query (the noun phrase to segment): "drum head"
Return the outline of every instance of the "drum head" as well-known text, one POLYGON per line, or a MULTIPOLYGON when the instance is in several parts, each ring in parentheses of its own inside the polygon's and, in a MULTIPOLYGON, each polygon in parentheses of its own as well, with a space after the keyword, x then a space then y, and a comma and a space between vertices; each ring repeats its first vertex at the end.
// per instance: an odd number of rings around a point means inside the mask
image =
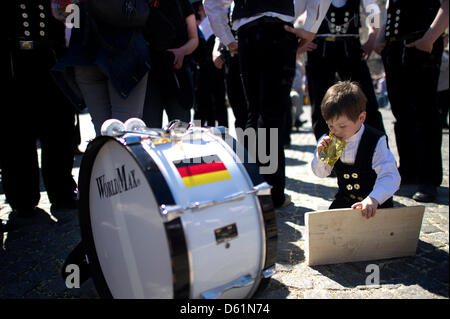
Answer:
POLYGON ((131 150, 112 138, 106 137, 99 137, 91 143, 85 154, 80 173, 80 223, 83 239, 87 247, 89 262, 97 290, 102 297, 125 298, 173 298, 173 285, 170 250, 165 230, 159 211, 159 206, 145 174, 131 150))

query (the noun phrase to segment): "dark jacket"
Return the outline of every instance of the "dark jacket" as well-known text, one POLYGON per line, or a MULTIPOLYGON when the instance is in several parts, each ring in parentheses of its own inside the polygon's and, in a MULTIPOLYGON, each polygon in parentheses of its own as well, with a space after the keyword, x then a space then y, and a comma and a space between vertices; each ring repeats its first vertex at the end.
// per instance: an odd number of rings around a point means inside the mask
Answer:
POLYGON ((62 88, 78 109, 84 108, 84 104, 81 93, 75 83, 72 66, 91 65, 97 65, 103 69, 111 81, 113 86, 116 90, 124 99, 127 98, 136 85, 147 73, 151 67, 150 56, 148 47, 143 37, 141 30, 116 28, 92 21, 87 14, 84 3, 80 3, 80 28, 73 28, 69 46, 67 53, 53 68, 53 75, 60 84, 62 88))

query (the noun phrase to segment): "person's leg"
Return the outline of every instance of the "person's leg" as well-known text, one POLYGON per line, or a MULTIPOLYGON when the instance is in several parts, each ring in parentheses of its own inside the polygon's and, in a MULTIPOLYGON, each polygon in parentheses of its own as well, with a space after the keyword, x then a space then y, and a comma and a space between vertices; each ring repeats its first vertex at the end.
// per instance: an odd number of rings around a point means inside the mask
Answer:
POLYGON ((119 120, 123 122, 131 118, 143 118, 143 113, 144 105, 146 97, 147 85, 148 74, 146 74, 137 84, 126 99, 123 99, 117 92, 112 85, 111 81, 108 81, 108 87, 111 104, 111 117, 119 120))
POLYGON ((81 91, 94 125, 95 131, 97 136, 101 135, 101 127, 105 120, 111 119, 111 103, 109 95, 108 82, 107 76, 102 72, 98 66, 75 66, 74 69, 75 75, 75 79, 81 91))
POLYGON ((442 133, 439 118, 439 112, 435 103, 440 70, 439 69, 443 48, 442 38, 435 42, 432 54, 413 48, 406 53, 407 67, 416 74, 416 79, 414 83, 411 83, 411 92, 417 92, 414 102, 411 106, 415 109, 414 135, 412 137, 415 143, 414 154, 417 161, 416 171, 416 175, 418 179, 419 187, 418 191, 413 197, 415 200, 428 202, 434 200, 436 193, 436 187, 440 186, 443 176, 442 157, 441 153, 442 133))
POLYGON ((441 120, 441 124, 443 128, 449 128, 449 124, 447 120, 447 118, 449 110, 449 94, 450 90, 448 89, 443 91, 437 92, 437 105, 439 112, 441 120))
POLYGON ((313 130, 317 141, 320 139, 322 135, 327 134, 329 130, 328 126, 323 118, 321 111, 321 104, 326 92, 336 81, 335 77, 336 69, 334 65, 334 55, 336 52, 333 45, 327 41, 321 40, 317 42, 318 46, 314 51, 308 53, 308 60, 305 66, 308 84, 308 90, 311 106, 311 117, 313 130))
POLYGON ((6 103, 2 109, 0 120, 0 133, 5 137, 2 143, 2 149, 0 152, 0 164, 2 171, 2 183, 5 196, 8 203, 12 209, 18 212, 18 215, 30 216, 39 202, 40 198, 39 167, 36 143, 37 133, 37 120, 34 116, 33 108, 38 108, 41 106, 36 104, 34 100, 36 92, 33 91, 33 81, 26 80, 26 77, 21 77, 21 72, 22 67, 26 68, 27 65, 17 65, 18 74, 16 79, 6 84, 5 91, 6 101, 15 101, 14 105, 6 103))
POLYGON ((191 119, 191 115, 190 110, 184 109, 179 103, 175 97, 166 97, 164 103, 166 112, 168 117, 168 121, 179 120, 183 122, 189 123, 191 119))
POLYGON ((355 40, 346 40, 348 54, 343 56, 342 60, 337 65, 338 73, 342 81, 343 80, 347 80, 357 82, 367 99, 366 109, 367 115, 365 123, 385 133, 385 130, 381 113, 379 112, 379 108, 371 76, 370 71, 365 60, 363 60, 362 51, 363 53, 359 39, 355 40))
POLYGON ((150 73, 148 79, 145 99, 143 113, 143 119, 147 126, 153 128, 162 128, 163 108, 161 96, 161 92, 156 73, 150 73))
POLYGON ((233 56, 235 57, 231 57, 227 60, 226 71, 226 88, 229 101, 235 117, 235 127, 244 130, 247 122, 248 113, 247 108, 247 100, 244 91, 239 65, 239 60, 238 56, 233 56))
POLYGON ((59 89, 50 76, 47 77, 43 76, 41 81, 46 83, 39 89, 42 93, 46 92, 40 100, 39 104, 46 105, 36 116, 41 124, 39 137, 41 142, 41 166, 43 179, 49 199, 52 204, 52 209, 57 208, 76 208, 75 198, 77 185, 73 178, 72 173, 74 158, 74 150, 73 143, 68 142, 74 140, 75 132, 75 110, 71 104, 59 89))
POLYGON ((392 112, 396 120, 394 124, 394 129, 397 148, 399 156, 399 170, 403 184, 416 183, 416 159, 414 154, 415 142, 412 138, 414 131, 415 111, 411 106, 414 102, 413 101, 416 97, 417 92, 412 91, 410 82, 417 81, 417 73, 413 70, 408 74, 408 70, 405 68, 403 58, 403 44, 394 42, 387 45, 382 54, 384 67, 386 74, 386 84, 392 112))
POLYGON ((290 91, 295 73, 295 61, 297 45, 297 39, 285 31, 283 23, 268 23, 252 28, 245 29, 239 33, 241 67, 243 71, 244 83, 249 103, 249 121, 246 127, 263 128, 258 133, 258 144, 262 144, 262 138, 267 139, 264 144, 265 150, 258 150, 258 158, 260 165, 260 171, 268 183, 273 186, 272 193, 272 199, 276 208, 283 205, 286 197, 284 193, 285 183, 285 158, 283 145, 284 129, 286 114, 291 109, 290 91), (272 133, 272 129, 277 130, 272 133))

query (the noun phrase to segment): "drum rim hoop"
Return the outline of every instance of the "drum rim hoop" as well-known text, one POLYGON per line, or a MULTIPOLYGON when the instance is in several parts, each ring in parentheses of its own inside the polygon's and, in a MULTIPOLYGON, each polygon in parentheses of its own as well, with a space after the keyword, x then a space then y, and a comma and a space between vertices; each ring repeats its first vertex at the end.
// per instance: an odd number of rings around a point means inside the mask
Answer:
MULTIPOLYGON (((172 193, 164 178, 163 179, 168 190, 165 194, 164 198, 159 197, 155 192, 155 185, 153 185, 148 175, 149 171, 144 169, 148 165, 143 165, 142 158, 136 155, 137 150, 145 151, 140 143, 129 146, 123 144, 115 138, 107 136, 100 136, 90 142, 83 157, 80 167, 79 182, 79 221, 81 234, 83 245, 89 259, 89 266, 96 289, 100 296, 107 299, 114 299, 103 273, 99 260, 92 231, 92 227, 90 216, 89 194, 92 170, 96 159, 99 152, 107 142, 112 141, 117 143, 126 149, 128 153, 132 156, 146 177, 150 187, 154 193, 159 205, 163 199, 165 204, 170 205, 175 203, 172 193)), ((173 297, 176 299, 185 299, 189 297, 191 283, 189 278, 190 266, 188 260, 188 253, 184 231, 179 217, 170 223, 165 223, 164 226, 170 249, 170 257, 172 261, 172 274, 178 279, 173 284, 173 297)), ((156 169, 160 172, 158 167, 151 156, 147 156, 148 160, 154 163, 152 171, 157 174, 156 169)))

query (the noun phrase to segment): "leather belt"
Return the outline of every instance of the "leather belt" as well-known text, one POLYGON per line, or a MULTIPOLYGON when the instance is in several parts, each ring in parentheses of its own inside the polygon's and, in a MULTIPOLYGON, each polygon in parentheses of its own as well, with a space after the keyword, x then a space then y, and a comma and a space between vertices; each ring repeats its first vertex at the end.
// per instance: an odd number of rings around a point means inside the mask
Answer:
POLYGON ((426 32, 427 31, 419 31, 415 32, 409 33, 405 35, 395 36, 386 37, 387 44, 388 43, 399 41, 413 41, 418 39, 422 37, 426 32))
POLYGON ((359 39, 359 34, 347 34, 343 35, 327 34, 318 34, 317 36, 316 34, 316 39, 331 42, 344 41, 354 39, 359 39))
POLYGON ((266 16, 264 16, 257 19, 243 25, 239 28, 240 31, 251 28, 265 25, 270 24, 279 24, 288 25, 292 26, 292 23, 286 22, 278 18, 266 16))

